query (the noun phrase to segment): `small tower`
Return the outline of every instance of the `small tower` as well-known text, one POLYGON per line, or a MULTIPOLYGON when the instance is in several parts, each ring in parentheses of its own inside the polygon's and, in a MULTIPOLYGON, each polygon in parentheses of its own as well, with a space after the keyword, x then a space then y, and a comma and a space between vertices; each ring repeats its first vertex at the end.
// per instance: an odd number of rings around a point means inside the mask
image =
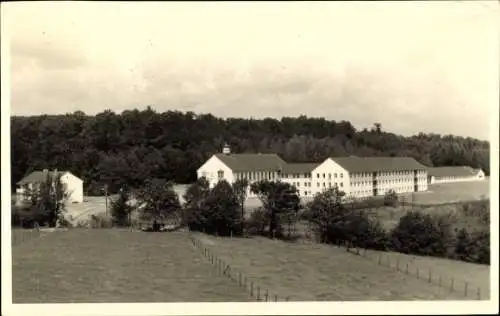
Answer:
POLYGON ((225 145, 224 145, 222 153, 226 155, 230 155, 231 152, 230 147, 226 142, 225 145))

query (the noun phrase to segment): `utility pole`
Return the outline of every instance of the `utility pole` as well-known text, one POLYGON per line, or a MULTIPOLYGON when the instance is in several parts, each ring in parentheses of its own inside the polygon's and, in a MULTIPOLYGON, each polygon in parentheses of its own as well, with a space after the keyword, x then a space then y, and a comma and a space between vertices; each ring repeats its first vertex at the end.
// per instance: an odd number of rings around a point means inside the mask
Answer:
POLYGON ((108 186, 106 183, 104 186, 105 195, 106 211, 106 217, 108 214, 108 186))

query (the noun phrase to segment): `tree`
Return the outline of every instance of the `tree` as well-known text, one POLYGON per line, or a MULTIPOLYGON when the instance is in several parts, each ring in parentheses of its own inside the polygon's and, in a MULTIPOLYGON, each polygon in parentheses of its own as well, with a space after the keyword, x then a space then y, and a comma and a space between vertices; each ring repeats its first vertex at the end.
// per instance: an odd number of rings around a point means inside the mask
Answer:
POLYGON ((128 191, 126 189, 122 189, 119 194, 116 200, 111 200, 111 215, 113 224, 120 227, 129 226, 130 224, 130 219, 131 213, 133 209, 131 205, 129 205, 130 196, 128 191))
POLYGON ((181 207, 177 193, 173 190, 173 184, 163 179, 154 179, 152 180, 147 180, 144 187, 138 192, 138 199, 140 207, 140 217, 143 219, 151 222, 164 224, 167 220, 178 217, 181 207))
POLYGON ((61 181, 61 174, 56 171, 54 172, 47 172, 44 179, 40 182, 34 184, 34 187, 26 192, 30 197, 31 201, 30 212, 39 220, 45 223, 50 227, 54 227, 60 224, 66 223, 64 216, 66 209, 65 204, 68 196, 68 192, 65 189, 61 181))
POLYGON ((392 231, 391 236, 395 250, 404 253, 422 255, 445 256, 447 253, 447 241, 443 236, 443 232, 437 221, 433 220, 432 216, 419 211, 410 211, 400 219, 397 225, 392 231))
POLYGON ((218 182, 215 186, 201 203, 201 210, 204 215, 204 228, 207 233, 214 233, 222 236, 237 235, 241 235, 241 214, 240 205, 237 197, 230 184, 227 181, 223 180, 218 182))
POLYGON ((245 215, 245 202, 247 198, 247 191, 249 184, 248 180, 246 179, 237 179, 233 184, 233 188, 234 194, 235 194, 241 209, 241 229, 243 230, 244 221, 245 215))
POLYGON ((289 216, 290 213, 296 214, 301 206, 299 198, 295 187, 287 183, 281 182, 259 181, 251 184, 251 191, 259 196, 259 198, 263 204, 263 209, 268 212, 269 224, 269 236, 283 236, 282 220, 284 216, 289 216))
POLYGON ((206 215, 203 211, 202 206, 203 201, 207 198, 210 193, 209 183, 206 179, 202 177, 194 183, 188 187, 183 197, 185 201, 184 206, 182 219, 183 225, 186 225, 192 230, 202 231, 206 224, 206 215))
POLYGON ((343 201, 345 194, 336 187, 334 187, 318 194, 308 206, 309 220, 315 227, 323 241, 336 244, 347 242, 355 246, 380 250, 385 250, 388 245, 387 235, 384 229, 376 220, 369 218, 365 212, 346 207, 343 201))
POLYGON ((279 120, 271 119, 218 118, 210 115, 176 111, 156 112, 151 109, 139 110, 135 109, 116 113, 108 110, 94 115, 84 115, 77 113, 62 115, 44 115, 25 117, 11 117, 11 176, 13 190, 26 171, 47 168, 70 169, 84 179, 85 191, 98 194, 97 188, 109 182, 111 194, 117 193, 121 186, 142 187, 147 179, 160 177, 180 183, 191 183, 197 180, 196 169, 215 152, 219 151, 220 143, 228 139, 235 152, 275 152, 289 162, 320 162, 324 157, 353 155, 364 156, 409 156, 428 166, 465 165, 483 169, 488 176, 490 168, 490 142, 469 138, 422 133, 407 137, 384 132, 381 125, 374 125, 373 131, 366 129, 356 130, 350 122, 308 117, 285 117, 279 120))

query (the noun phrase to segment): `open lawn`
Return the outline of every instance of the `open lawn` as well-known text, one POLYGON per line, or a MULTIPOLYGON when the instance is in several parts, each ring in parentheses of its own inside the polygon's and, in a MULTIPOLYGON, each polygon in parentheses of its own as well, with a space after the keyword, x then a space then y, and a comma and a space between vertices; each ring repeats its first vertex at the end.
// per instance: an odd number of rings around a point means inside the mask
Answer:
MULTIPOLYGON (((195 232, 194 236, 200 240, 215 254, 234 268, 244 272, 250 280, 274 293, 289 297, 291 301, 310 301, 325 300, 329 301, 378 300, 454 300, 475 299, 475 297, 464 297, 463 292, 451 292, 446 288, 422 279, 418 279, 413 275, 407 275, 387 266, 379 265, 374 260, 347 252, 342 248, 321 244, 288 243, 279 241, 275 241, 260 237, 248 238, 227 238, 221 239, 195 232)), ((475 271, 471 270, 470 275, 463 271, 469 266, 457 262, 457 268, 451 271, 456 274, 457 281, 463 275, 473 278, 475 271)), ((428 258, 430 267, 440 261, 432 258, 428 258)), ((449 261, 443 270, 455 265, 455 262, 449 261)), ((479 271, 489 267, 478 267, 479 271)))
POLYGON ((420 211, 429 214, 438 216, 443 215, 450 215, 449 220, 452 226, 452 229, 457 228, 457 229, 466 228, 469 232, 488 229, 489 225, 484 223, 476 216, 467 216, 462 210, 462 204, 448 204, 444 205, 434 205, 426 207, 405 206, 391 207, 382 207, 374 209, 363 210, 366 212, 372 217, 377 219, 382 224, 386 230, 390 230, 394 228, 402 217, 410 211, 420 211))
POLYGON ((43 236, 17 245, 12 248, 13 262, 12 272, 13 286, 13 303, 83 303, 146 302, 247 301, 251 300, 247 292, 225 277, 216 274, 213 266, 198 252, 192 247, 185 233, 154 233, 134 232, 118 229, 72 229, 66 232, 47 233, 43 236))
POLYGON ((405 201, 416 204, 436 204, 451 203, 465 201, 478 200, 482 198, 489 198, 490 194, 490 183, 489 178, 483 181, 474 181, 439 184, 432 184, 428 186, 428 191, 424 192, 419 192, 412 195, 410 194, 402 195, 405 201))
MULTIPOLYGON (((484 198, 489 198, 490 194, 490 181, 488 179, 483 181, 457 182, 458 183, 437 184, 429 185, 428 191, 422 192, 402 194, 399 195, 399 200, 408 205, 410 204, 421 205, 435 205, 477 200, 484 198)), ((261 201, 257 198, 254 197, 246 199, 245 206, 247 213, 251 213, 256 208, 262 206, 261 201)), ((302 200, 304 204, 312 199, 311 198, 302 200)))

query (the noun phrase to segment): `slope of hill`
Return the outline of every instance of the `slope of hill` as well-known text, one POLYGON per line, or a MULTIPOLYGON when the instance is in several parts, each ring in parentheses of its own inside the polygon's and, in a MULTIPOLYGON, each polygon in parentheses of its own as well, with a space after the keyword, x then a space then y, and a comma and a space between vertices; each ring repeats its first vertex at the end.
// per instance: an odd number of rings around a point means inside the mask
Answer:
POLYGON ((200 254, 195 251, 184 233, 154 233, 132 232, 120 229, 72 229, 66 232, 48 233, 41 237, 12 247, 12 257, 13 303, 92 303, 141 302, 185 302, 250 301, 251 299, 246 291, 226 278, 215 273, 214 269, 200 254))
MULTIPOLYGON (((289 297, 291 301, 327 300, 331 301, 368 300, 462 300, 477 299, 474 295, 465 297, 462 291, 451 292, 448 288, 427 282, 425 278, 419 279, 383 265, 378 265, 374 260, 349 253, 343 249, 325 245, 315 245, 274 241, 264 238, 231 238, 220 239, 198 233, 193 234, 214 253, 234 268, 245 272, 250 279, 275 293, 289 297)), ((489 283, 489 267, 433 258, 421 258, 418 264, 428 268, 431 260, 437 265, 448 264, 438 271, 448 278, 453 274, 457 283, 465 277, 470 281, 470 292, 473 285, 484 286, 489 283), (449 274, 443 274, 446 269, 449 274), (466 273, 468 268, 471 273, 466 273)), ((416 265, 414 258, 412 266, 416 265)))

